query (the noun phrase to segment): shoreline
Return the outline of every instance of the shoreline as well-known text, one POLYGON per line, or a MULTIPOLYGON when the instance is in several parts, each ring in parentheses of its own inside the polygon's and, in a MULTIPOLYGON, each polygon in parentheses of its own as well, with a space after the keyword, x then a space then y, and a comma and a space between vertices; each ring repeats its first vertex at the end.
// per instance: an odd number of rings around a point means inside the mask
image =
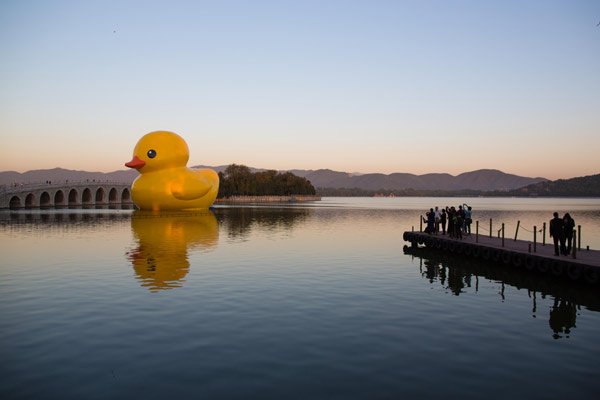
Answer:
POLYGON ((312 195, 294 195, 284 196, 268 195, 266 196, 235 196, 223 198, 217 198, 214 202, 214 204, 227 204, 250 203, 287 203, 304 202, 321 201, 322 196, 312 195))

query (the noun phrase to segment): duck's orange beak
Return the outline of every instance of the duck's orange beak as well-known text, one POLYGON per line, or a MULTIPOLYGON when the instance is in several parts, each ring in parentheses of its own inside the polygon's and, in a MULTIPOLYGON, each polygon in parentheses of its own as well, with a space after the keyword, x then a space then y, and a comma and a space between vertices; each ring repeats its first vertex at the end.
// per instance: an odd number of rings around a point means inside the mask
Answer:
POLYGON ((143 160, 140 159, 136 156, 134 156, 132 160, 129 162, 125 163, 125 167, 126 166, 130 168, 140 169, 141 168, 146 164, 143 160))

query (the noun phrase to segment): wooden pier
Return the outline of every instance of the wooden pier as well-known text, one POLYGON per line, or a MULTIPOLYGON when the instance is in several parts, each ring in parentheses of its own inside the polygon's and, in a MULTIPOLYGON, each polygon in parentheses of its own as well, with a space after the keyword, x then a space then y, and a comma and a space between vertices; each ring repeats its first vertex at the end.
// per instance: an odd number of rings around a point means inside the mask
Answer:
POLYGON ((498 238, 473 234, 465 236, 461 239, 456 239, 440 233, 434 234, 419 232, 405 231, 402 238, 414 247, 421 245, 440 251, 476 258, 518 268, 522 268, 532 271, 551 274, 558 277, 562 277, 573 280, 584 280, 592 284, 600 284, 600 251, 594 250, 588 250, 572 249, 572 254, 568 256, 555 256, 553 243, 540 244, 529 241, 516 240, 504 238, 498 238))

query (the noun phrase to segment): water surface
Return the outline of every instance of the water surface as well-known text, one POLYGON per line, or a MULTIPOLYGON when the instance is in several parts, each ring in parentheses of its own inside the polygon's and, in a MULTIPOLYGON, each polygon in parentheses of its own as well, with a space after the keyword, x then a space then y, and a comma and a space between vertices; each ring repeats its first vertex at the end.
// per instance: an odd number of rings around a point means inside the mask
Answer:
MULTIPOLYGON (((220 207, 209 213, 147 213, 119 210, 65 210, 4 213, 0 225, 0 247, 3 257, 0 269, 0 355, 0 397, 5 398, 163 398, 176 396, 214 398, 468 398, 595 398, 600 389, 596 362, 600 356, 600 296, 597 288, 420 249, 403 249, 402 232, 419 223, 419 215, 431 206, 456 205, 457 199, 378 199, 326 199, 319 203, 292 206, 220 207)), ((494 199, 471 199, 475 218, 532 226, 549 220, 553 211, 569 211, 582 227, 585 243, 600 249, 600 205, 598 200, 494 199)))

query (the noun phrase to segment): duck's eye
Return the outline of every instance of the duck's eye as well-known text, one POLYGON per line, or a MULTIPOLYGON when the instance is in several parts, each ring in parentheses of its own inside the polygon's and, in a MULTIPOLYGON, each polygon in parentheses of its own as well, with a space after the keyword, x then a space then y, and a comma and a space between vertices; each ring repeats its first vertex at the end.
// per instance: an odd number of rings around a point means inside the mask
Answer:
POLYGON ((147 156, 150 158, 154 158, 156 155, 156 151, 154 150, 150 150, 147 152, 147 156))

